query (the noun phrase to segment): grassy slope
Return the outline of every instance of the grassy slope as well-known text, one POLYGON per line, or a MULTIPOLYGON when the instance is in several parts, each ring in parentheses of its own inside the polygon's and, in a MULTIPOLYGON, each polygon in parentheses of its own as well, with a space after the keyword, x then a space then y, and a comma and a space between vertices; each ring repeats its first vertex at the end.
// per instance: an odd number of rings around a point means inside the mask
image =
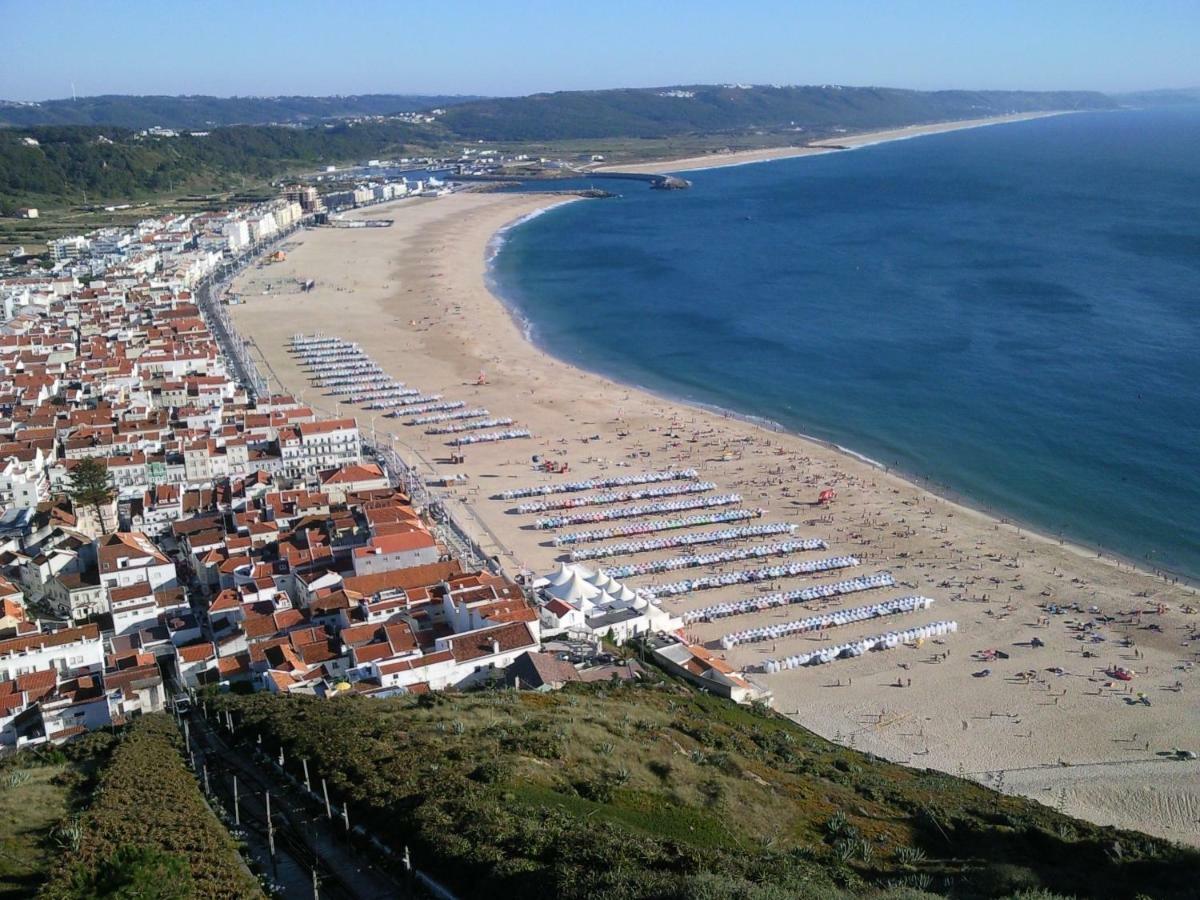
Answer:
POLYGON ((418 865, 437 874, 468 897, 488 894, 539 897, 837 896, 922 891, 957 897, 1001 897, 1029 888, 1088 896, 1184 896, 1200 856, 1148 837, 1084 824, 1041 806, 944 775, 881 763, 825 741, 781 718, 764 716, 666 683, 656 688, 577 688, 551 695, 504 692, 377 701, 352 699, 332 703, 265 696, 225 698, 248 741, 262 734, 269 747, 286 745, 288 758, 308 757, 339 797, 349 798, 355 817, 397 848, 411 845, 418 865))
POLYGON ((69 812, 69 790, 58 780, 69 767, 64 764, 32 768, 18 767, 6 771, 0 793, 0 898, 27 896, 43 880, 51 862, 50 832, 69 812), (27 772, 30 780, 19 785, 10 785, 6 779, 15 771, 27 772))
POLYGON ((0 898, 30 897, 46 879, 61 850, 54 829, 86 806, 98 771, 106 761, 113 742, 108 733, 98 733, 68 747, 66 752, 52 748, 31 749, 6 757, 0 765, 0 898))

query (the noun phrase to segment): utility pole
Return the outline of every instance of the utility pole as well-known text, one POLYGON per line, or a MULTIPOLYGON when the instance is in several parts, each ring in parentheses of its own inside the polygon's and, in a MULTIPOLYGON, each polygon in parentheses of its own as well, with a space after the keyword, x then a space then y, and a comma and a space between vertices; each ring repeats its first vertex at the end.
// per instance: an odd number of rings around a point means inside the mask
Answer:
POLYGON ((271 797, 269 789, 265 795, 265 801, 269 846, 269 851, 272 859, 273 869, 275 861, 275 853, 274 830, 271 812, 271 797))
POLYGON ((343 807, 343 817, 347 835, 349 835, 350 830, 350 826, 348 810, 348 804, 344 802, 343 807))
POLYGON ((322 779, 322 786, 326 811, 328 819, 332 819, 332 815, 326 781, 323 777, 322 779))
POLYGON ((240 827, 240 809, 239 804, 238 781, 236 774, 233 777, 233 801, 235 821, 235 826, 240 827))
POLYGON ((310 794, 312 792, 309 774, 307 757, 302 760, 306 791, 307 790, 310 794))

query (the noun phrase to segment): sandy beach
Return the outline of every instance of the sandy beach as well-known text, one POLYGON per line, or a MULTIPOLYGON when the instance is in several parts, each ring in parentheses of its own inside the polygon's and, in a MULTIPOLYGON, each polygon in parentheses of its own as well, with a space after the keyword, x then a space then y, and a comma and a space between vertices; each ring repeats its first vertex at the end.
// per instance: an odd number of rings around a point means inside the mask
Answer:
MULTIPOLYGON (((245 272, 234 287, 246 301, 230 311, 282 388, 331 413, 336 405, 310 383, 285 346, 295 332, 320 332, 358 342, 399 381, 506 416, 532 431, 533 438, 466 447, 464 464, 450 465, 447 438, 350 406, 364 431, 388 440, 426 476, 466 475, 463 486, 441 491, 460 519, 510 571, 548 572, 564 554, 511 503, 492 499, 501 489, 690 465, 716 486, 710 494, 739 492, 743 507, 766 510, 759 522, 794 522, 797 536, 824 538, 829 550, 793 554, 788 561, 853 553, 862 563, 850 572, 693 592, 665 603, 678 611, 885 570, 895 575, 896 588, 689 626, 689 633, 712 646, 728 632, 911 594, 935 599, 927 611, 769 643, 739 645, 725 654, 731 664, 745 668, 810 647, 942 619, 957 620, 960 631, 941 640, 754 679, 772 690, 776 708, 826 737, 902 762, 963 774, 1103 823, 1135 828, 1200 845, 1200 763, 1165 759, 1176 747, 1200 751, 1197 653, 1200 649, 1200 601, 1195 590, 952 503, 835 448, 657 397, 577 369, 536 349, 486 285, 487 254, 498 229, 563 199, 542 195, 458 193, 446 197, 403 201, 352 215, 395 218, 391 228, 309 230, 289 241, 286 261, 245 272), (570 464, 569 476, 534 471, 534 454, 570 464), (837 490, 837 500, 827 508, 814 503, 825 487, 837 490), (1116 665, 1136 673, 1129 683, 1105 674, 1116 665), (316 289, 301 294, 297 280, 315 278, 316 289)), ((711 571, 698 569, 628 580, 645 587, 711 571)), ((906 137, 915 131, 856 136, 861 143, 906 137)), ((637 554, 638 562, 681 555, 677 550, 637 554)), ((722 565, 721 571, 752 569, 763 560, 722 565)), ((685 161, 659 165, 660 171, 683 171, 685 161)), ((761 537, 736 546, 776 541, 761 537)))
POLYGON ((1031 112, 959 121, 907 126, 902 128, 858 134, 846 134, 824 140, 810 146, 778 147, 753 150, 717 152, 700 156, 649 162, 640 164, 597 167, 599 171, 618 171, 655 174, 680 172, 770 161, 779 159, 807 156, 927 135, 1067 114, 1064 112, 1031 112))

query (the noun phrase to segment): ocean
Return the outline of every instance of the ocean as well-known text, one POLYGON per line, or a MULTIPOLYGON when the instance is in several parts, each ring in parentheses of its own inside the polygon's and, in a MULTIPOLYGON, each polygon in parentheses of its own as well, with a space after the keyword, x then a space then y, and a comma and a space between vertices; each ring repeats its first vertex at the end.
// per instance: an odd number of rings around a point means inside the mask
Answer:
POLYGON ((927 136, 819 156, 685 173, 694 186, 683 192, 654 191, 637 182, 605 182, 620 198, 562 205, 509 230, 491 264, 494 287, 527 321, 537 344, 574 364, 669 396, 771 420, 782 427, 833 442, 932 484, 935 488, 1048 533, 1104 548, 1148 566, 1200 579, 1200 106, 1076 114, 927 136))

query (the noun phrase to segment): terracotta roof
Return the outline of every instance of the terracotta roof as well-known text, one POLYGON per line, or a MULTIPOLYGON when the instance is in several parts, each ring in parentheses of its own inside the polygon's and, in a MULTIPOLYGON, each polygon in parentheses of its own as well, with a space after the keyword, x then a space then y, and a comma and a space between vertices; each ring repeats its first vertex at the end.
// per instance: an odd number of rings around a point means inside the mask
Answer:
POLYGON ((492 655, 498 651, 502 653, 524 647, 533 646, 537 644, 525 623, 514 623, 493 628, 483 629, 452 637, 446 641, 457 662, 462 663, 492 655))
POLYGON ((20 652, 41 646, 51 647, 64 645, 81 641, 98 640, 100 633, 98 625, 91 624, 75 628, 62 629, 56 632, 41 632, 0 641, 0 656, 12 652, 20 652))
POLYGON ((456 559, 449 561, 405 568, 383 573, 345 578, 343 586, 366 597, 388 589, 401 589, 406 590, 435 585, 462 572, 461 565, 456 559))
POLYGON ((214 647, 211 643, 206 642, 189 646, 177 647, 176 652, 181 661, 188 663, 192 663, 201 662, 216 657, 216 651, 214 647))

